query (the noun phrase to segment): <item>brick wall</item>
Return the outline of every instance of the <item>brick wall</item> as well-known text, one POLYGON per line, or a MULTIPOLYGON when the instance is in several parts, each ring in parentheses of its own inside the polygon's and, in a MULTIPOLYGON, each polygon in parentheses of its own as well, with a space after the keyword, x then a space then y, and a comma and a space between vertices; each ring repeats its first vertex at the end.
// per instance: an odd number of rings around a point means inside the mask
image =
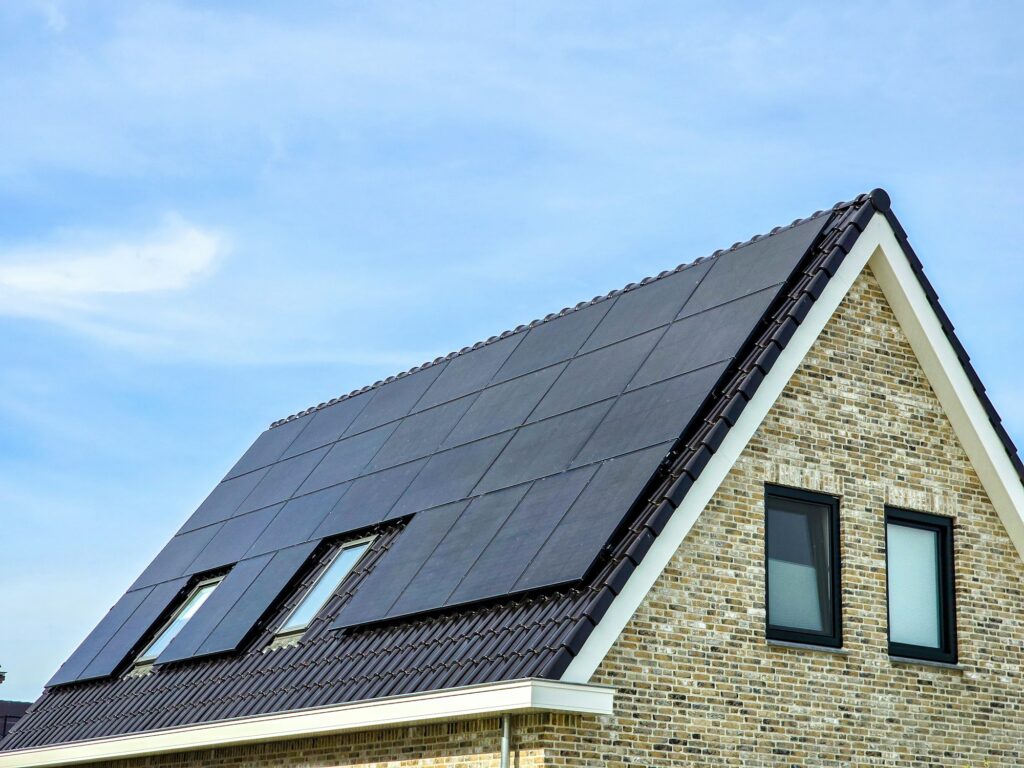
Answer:
MULTIPOLYGON (((517 718, 514 731, 518 766, 973 766, 1024 765, 1024 599, 1021 588, 1024 567, 990 505, 872 275, 863 274, 595 676, 595 682, 617 687, 617 715, 610 718, 537 715, 517 718), (763 490, 765 481, 840 495, 844 646, 840 653, 770 646, 764 639, 763 490), (956 579, 960 665, 957 669, 891 662, 887 650, 883 507, 888 504, 955 517, 956 579)), ((149 766, 497 766, 499 723, 494 719, 308 740, 134 761, 149 766)))

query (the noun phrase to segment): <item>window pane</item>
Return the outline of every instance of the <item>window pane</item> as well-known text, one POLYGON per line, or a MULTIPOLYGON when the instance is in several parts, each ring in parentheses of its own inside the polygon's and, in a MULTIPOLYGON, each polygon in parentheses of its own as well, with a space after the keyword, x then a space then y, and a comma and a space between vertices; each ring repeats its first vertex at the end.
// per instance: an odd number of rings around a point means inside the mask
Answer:
POLYGON ((165 649, 203 604, 212 592, 219 582, 214 582, 199 587, 191 596, 180 611, 176 614, 174 618, 147 648, 145 652, 139 657, 139 661, 147 661, 157 658, 165 649))
POLYGON ((360 545, 349 547, 342 550, 323 573, 309 592, 292 613, 279 631, 286 632, 305 628, 320 611, 369 545, 365 543, 360 545))
POLYGON ((939 535, 937 531, 892 523, 887 524, 888 549, 888 588, 890 641, 898 643, 936 648, 941 648, 941 618, 939 572, 939 535))
POLYGON ((832 623, 830 543, 830 511, 827 506, 774 497, 768 500, 767 535, 768 559, 768 622, 773 626, 812 632, 830 631, 832 623))

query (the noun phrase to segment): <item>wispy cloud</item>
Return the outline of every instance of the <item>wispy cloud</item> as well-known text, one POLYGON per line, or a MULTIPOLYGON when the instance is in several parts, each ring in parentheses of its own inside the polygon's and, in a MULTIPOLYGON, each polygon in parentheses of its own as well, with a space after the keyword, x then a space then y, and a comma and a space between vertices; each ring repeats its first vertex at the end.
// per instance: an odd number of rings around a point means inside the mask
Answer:
POLYGON ((80 246, 73 242, 0 253, 0 296, 13 300, 14 306, 23 306, 24 302, 41 302, 45 304, 63 304, 106 294, 148 293, 183 289, 214 268, 218 255, 224 251, 223 239, 216 234, 198 227, 177 216, 170 215, 158 229, 134 238, 119 238, 98 246, 80 246))

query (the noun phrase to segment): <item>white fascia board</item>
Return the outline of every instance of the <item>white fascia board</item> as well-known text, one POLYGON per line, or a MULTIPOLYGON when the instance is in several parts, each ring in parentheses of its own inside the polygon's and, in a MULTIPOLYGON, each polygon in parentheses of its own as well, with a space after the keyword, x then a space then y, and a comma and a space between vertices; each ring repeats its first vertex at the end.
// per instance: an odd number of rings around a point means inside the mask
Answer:
POLYGON ((702 512, 733 466, 869 260, 880 247, 884 235, 895 243, 890 226, 883 215, 876 213, 790 340, 742 413, 649 550, 562 676, 561 680, 579 683, 588 682, 607 653, 680 546, 702 512))
POLYGON ((1004 444, 992 424, 953 346, 943 331, 942 325, 894 234, 889 228, 883 235, 880 250, 869 260, 869 265, 926 375, 983 487, 1020 556, 1024 559, 1024 487, 1004 444))
POLYGON ((524 679, 391 697, 348 704, 230 720, 81 742, 0 753, 0 768, 29 768, 70 765, 143 756, 372 729, 469 718, 544 711, 610 715, 613 710, 614 689, 607 686, 584 685, 537 679, 524 679))

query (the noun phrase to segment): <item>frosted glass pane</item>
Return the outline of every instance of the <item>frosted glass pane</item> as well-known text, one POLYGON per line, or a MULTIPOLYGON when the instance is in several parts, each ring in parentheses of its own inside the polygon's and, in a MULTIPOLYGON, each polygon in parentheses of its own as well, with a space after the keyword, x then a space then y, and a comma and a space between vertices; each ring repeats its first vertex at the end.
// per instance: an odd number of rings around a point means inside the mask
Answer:
POLYGON ((887 525, 888 554, 889 630, 891 642, 936 648, 941 647, 940 618, 940 597, 938 551, 938 535, 936 531, 891 523, 887 525))
POLYGON ((821 606, 817 581, 818 577, 814 567, 770 558, 768 565, 769 589, 769 621, 772 625, 796 628, 813 631, 822 631, 821 606))
POLYGON ((219 582, 204 585, 195 591, 180 611, 161 633, 152 642, 143 653, 138 657, 137 661, 148 661, 158 657, 205 602, 219 582))
POLYGON ((778 497, 769 497, 768 502, 767 537, 768 623, 774 627, 811 632, 823 632, 831 629, 832 613, 830 588, 831 580, 830 545, 830 509, 825 505, 778 497))

